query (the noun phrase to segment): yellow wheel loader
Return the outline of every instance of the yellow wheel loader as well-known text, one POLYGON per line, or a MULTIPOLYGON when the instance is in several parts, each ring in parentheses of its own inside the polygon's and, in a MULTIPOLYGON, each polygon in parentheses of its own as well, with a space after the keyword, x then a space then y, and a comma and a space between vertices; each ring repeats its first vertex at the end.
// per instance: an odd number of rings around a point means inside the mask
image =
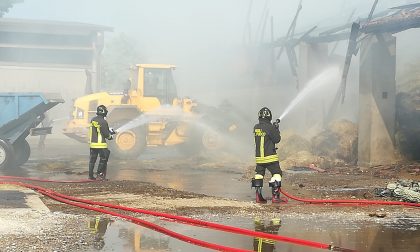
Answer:
POLYGON ((226 122, 220 123, 211 123, 216 122, 214 110, 203 107, 198 108, 196 103, 188 98, 178 98, 175 84, 172 75, 175 66, 163 64, 139 64, 132 68, 131 76, 125 90, 120 93, 110 93, 104 92, 87 95, 75 100, 71 119, 62 133, 81 142, 88 142, 88 130, 91 118, 95 116, 97 106, 103 104, 108 108, 109 112, 107 118, 109 125, 117 131, 114 141, 109 141, 109 147, 118 158, 136 158, 148 146, 177 145, 182 152, 188 151, 190 155, 204 149, 219 149, 223 144, 223 138, 219 132, 235 130, 235 126, 226 122), (207 110, 205 114, 200 112, 207 110))

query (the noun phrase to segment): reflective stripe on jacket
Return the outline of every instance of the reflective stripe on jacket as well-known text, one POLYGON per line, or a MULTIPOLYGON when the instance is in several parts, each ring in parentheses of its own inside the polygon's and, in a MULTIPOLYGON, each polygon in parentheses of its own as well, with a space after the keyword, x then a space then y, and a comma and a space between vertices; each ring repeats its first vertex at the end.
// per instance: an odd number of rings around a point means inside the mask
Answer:
POLYGON ((254 125, 254 137, 256 149, 255 155, 257 164, 262 164, 275 162, 279 160, 276 150, 275 144, 279 143, 281 139, 280 133, 279 129, 273 126, 269 121, 264 119, 260 119, 258 124, 254 125))
POLYGON ((105 117, 99 116, 95 116, 97 117, 92 118, 90 126, 89 137, 90 148, 107 148, 106 138, 108 140, 111 136, 108 124, 104 118, 105 117))

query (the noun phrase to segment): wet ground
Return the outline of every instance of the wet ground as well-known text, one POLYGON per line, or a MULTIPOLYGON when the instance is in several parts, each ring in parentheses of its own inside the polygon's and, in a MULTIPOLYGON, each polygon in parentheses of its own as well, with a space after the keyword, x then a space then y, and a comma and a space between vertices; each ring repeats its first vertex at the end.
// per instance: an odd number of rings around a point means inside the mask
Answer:
MULTIPOLYGON (((287 217, 281 218, 281 225, 275 225, 269 220, 256 220, 240 217, 226 219, 216 219, 216 221, 229 225, 253 230, 279 234, 284 236, 295 237, 316 241, 334 241, 333 245, 349 248, 355 248, 359 251, 418 251, 420 244, 418 237, 420 236, 419 223, 407 218, 403 223, 391 225, 355 223, 344 227, 342 221, 323 219, 318 219, 316 226, 313 222, 287 217), (412 225, 413 230, 406 230, 406 225, 412 225)), ((134 224, 118 220, 111 222, 108 218, 100 221, 107 223, 106 227, 97 233, 104 251, 109 251, 113 249, 117 251, 184 251, 188 252, 203 251, 209 250, 186 244, 177 240, 134 224)), ((259 240, 251 237, 242 236, 211 230, 187 226, 160 220, 154 222, 170 230, 210 242, 253 251, 258 245, 259 240)), ((266 242, 264 251, 323 251, 322 249, 310 248, 304 246, 277 242, 272 245, 266 242)))
MULTIPOLYGON (((361 251, 420 251, 420 209, 396 206, 330 206, 306 205, 296 202, 275 206, 270 204, 261 206, 253 203, 253 192, 249 184, 249 179, 252 174, 252 161, 237 158, 211 159, 203 157, 187 158, 181 157, 174 149, 165 149, 162 157, 162 149, 150 149, 137 160, 127 161, 119 161, 111 158, 108 173, 109 182, 79 185, 47 184, 43 185, 60 192, 80 197, 109 202, 140 208, 161 211, 249 229, 263 231, 340 246, 361 251), (271 220, 277 218, 281 219, 281 225, 272 225, 271 220)), ((308 170, 287 171, 284 175, 284 189, 298 197, 332 199, 342 198, 353 199, 371 199, 384 200, 373 195, 373 190, 378 187, 385 187, 387 183, 398 178, 420 179, 417 163, 404 166, 365 170, 354 167, 343 167, 319 173, 308 170)), ((103 251, 210 251, 180 241, 125 221, 101 215, 102 230, 91 230, 94 237, 91 245, 92 251, 99 249, 103 251)), ((34 148, 31 160, 22 167, 2 174, 57 179, 85 179, 87 175, 87 156, 82 150, 87 148, 83 145, 72 144, 72 147, 56 145, 42 154, 34 148)), ((174 231, 200 239, 228 246, 252 250, 257 243, 253 238, 199 228, 147 217, 150 220, 174 231)), ((89 220, 96 220, 94 213, 57 203, 45 198, 44 202, 51 210, 83 216, 84 224, 87 230, 89 220)), ((269 244, 261 251, 318 251, 314 249, 292 244, 276 242, 274 246, 269 244)), ((267 186, 265 193, 269 195, 267 186)))

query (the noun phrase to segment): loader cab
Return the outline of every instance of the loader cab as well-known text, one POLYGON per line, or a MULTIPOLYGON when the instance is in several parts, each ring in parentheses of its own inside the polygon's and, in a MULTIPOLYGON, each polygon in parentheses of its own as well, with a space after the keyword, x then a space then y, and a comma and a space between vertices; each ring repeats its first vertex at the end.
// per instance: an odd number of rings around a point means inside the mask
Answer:
POLYGON ((136 69, 137 74, 133 77, 135 78, 132 83, 132 89, 136 89, 139 96, 146 98, 156 98, 161 105, 166 104, 172 104, 173 100, 177 97, 177 91, 173 77, 172 73, 176 66, 171 65, 155 64, 139 64, 136 69), (136 87, 133 87, 134 83, 137 83, 136 87))

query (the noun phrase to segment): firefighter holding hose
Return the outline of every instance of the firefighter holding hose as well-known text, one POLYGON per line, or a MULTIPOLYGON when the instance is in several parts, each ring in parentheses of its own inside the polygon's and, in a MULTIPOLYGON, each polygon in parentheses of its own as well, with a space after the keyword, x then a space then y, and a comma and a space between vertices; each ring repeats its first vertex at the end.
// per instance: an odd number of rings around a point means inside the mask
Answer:
POLYGON ((113 135, 117 133, 114 130, 109 128, 106 118, 108 111, 104 104, 97 107, 96 117, 92 118, 90 126, 89 138, 90 148, 89 174, 89 179, 93 180, 97 179, 93 176, 95 164, 99 154, 100 159, 97 170, 97 178, 104 180, 106 176, 107 164, 110 155, 110 151, 108 150, 107 145, 106 139, 111 140, 113 139, 113 135))
POLYGON ((266 169, 268 169, 272 176, 268 185, 272 188, 272 203, 280 203, 280 191, 282 176, 282 171, 280 167, 278 156, 276 152, 277 149, 275 145, 280 142, 281 138, 279 127, 280 120, 277 118, 275 122, 271 123, 272 117, 272 113, 267 107, 263 107, 258 113, 259 123, 254 126, 254 137, 256 150, 255 154, 256 162, 255 176, 252 180, 252 187, 255 187, 256 191, 256 203, 267 203, 267 200, 262 196, 263 181, 266 169))

